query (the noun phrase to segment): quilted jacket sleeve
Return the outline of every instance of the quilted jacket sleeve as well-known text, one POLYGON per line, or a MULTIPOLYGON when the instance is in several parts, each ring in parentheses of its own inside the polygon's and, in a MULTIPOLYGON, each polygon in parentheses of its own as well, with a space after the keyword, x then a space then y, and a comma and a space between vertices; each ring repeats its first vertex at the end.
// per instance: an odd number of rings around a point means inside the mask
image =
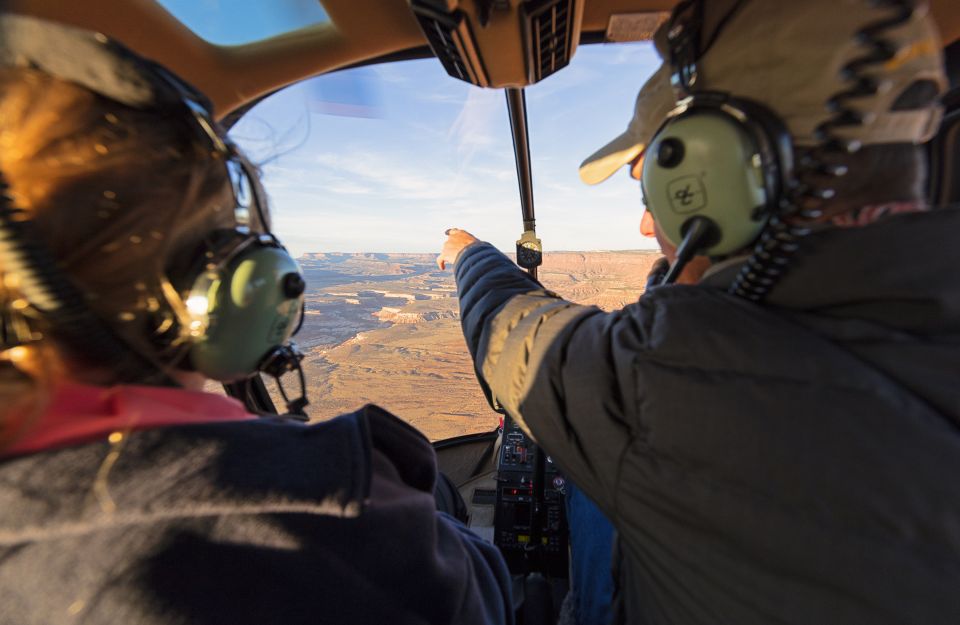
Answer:
POLYGON ((633 434, 629 415, 636 403, 632 354, 642 347, 643 330, 633 317, 619 312, 611 313, 565 301, 542 286, 491 245, 483 243, 466 248, 457 261, 456 272, 463 329, 480 382, 492 406, 502 409, 530 433, 579 486, 589 493, 612 519, 615 515, 614 504, 620 459, 633 434))

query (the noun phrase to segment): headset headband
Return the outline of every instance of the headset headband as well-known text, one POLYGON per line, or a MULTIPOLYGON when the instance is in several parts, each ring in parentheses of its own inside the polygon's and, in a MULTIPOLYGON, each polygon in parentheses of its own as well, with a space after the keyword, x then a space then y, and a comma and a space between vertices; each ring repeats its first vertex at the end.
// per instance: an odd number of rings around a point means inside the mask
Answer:
POLYGON ((667 27, 667 42, 672 70, 671 81, 678 100, 690 94, 697 80, 697 60, 700 54, 700 36, 703 19, 703 6, 701 0, 685 0, 675 7, 667 27))
POLYGON ((88 90, 135 109, 168 109, 183 102, 183 89, 190 91, 190 99, 202 104, 207 111, 212 110, 209 102, 202 93, 180 80, 172 81, 161 74, 169 74, 154 62, 144 59, 118 42, 102 34, 22 15, 0 13, 0 67, 16 67, 33 69, 79 85, 88 90))

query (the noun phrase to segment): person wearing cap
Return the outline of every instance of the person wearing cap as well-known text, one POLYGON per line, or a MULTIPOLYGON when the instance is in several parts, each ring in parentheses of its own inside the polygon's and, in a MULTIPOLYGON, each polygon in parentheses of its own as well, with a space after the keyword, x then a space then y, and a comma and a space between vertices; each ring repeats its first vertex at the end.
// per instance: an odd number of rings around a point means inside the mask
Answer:
MULTIPOLYGON (((609 314, 553 295, 496 249, 460 229, 451 229, 437 263, 455 268, 465 338, 483 391, 541 444, 567 476, 594 500, 617 530, 615 622, 671 624, 960 623, 960 482, 952 478, 960 469, 960 253, 954 241, 960 225, 958 208, 929 206, 924 193, 928 167, 922 144, 935 133, 942 113, 937 98, 945 90, 941 46, 924 2, 722 0, 683 3, 654 40, 666 64, 643 86, 629 130, 586 160, 580 172, 586 182, 599 183, 626 165, 643 177, 649 205, 656 174, 680 160, 658 149, 667 129, 709 113, 689 107, 696 101, 749 101, 782 126, 776 161, 710 164, 702 180, 717 170, 776 172, 780 202, 719 208, 744 211, 759 229, 754 239, 724 254, 699 254, 674 284, 655 275, 651 288, 633 304, 609 314)), ((660 235, 673 272, 683 244, 658 217, 643 228, 660 235)))
POLYGON ((207 99, 173 74, 102 35, 0 11, 0 624, 57 623, 219 624, 380 623, 495 625, 514 622, 509 574, 499 551, 438 508, 436 458, 429 441, 409 425, 373 404, 313 426, 287 417, 259 418, 234 398, 203 391, 206 377, 226 382, 237 374, 214 374, 209 352, 217 345, 231 354, 221 361, 234 367, 250 344, 286 342, 293 330, 304 287, 295 263, 270 233, 268 208, 256 172, 213 119, 207 99), (218 318, 208 325, 195 311, 197 299, 218 318), (222 249, 215 243, 229 237, 238 243, 222 249), (240 311, 224 304, 224 290, 240 311), (269 319, 269 333, 257 320, 269 319))

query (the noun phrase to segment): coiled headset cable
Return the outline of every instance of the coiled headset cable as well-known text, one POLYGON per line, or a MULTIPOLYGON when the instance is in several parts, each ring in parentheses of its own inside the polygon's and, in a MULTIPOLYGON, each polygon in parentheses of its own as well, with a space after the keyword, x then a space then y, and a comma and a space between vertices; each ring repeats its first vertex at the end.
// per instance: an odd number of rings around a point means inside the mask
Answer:
POLYGON ((855 33, 854 38, 868 51, 846 64, 840 71, 840 78, 850 85, 848 89, 833 94, 826 102, 826 107, 833 115, 814 129, 814 135, 817 145, 801 153, 797 160, 796 177, 792 188, 786 189, 779 214, 772 216, 744 266, 729 289, 730 293, 755 302, 762 302, 783 276, 800 246, 800 241, 812 231, 810 225, 822 218, 824 205, 835 197, 836 190, 815 179, 837 179, 846 175, 848 169, 842 162, 843 156, 857 152, 862 147, 860 141, 841 138, 835 133, 837 129, 869 123, 870 119, 855 108, 852 103, 858 99, 877 95, 880 83, 867 71, 894 58, 897 52, 897 45, 883 35, 911 20, 915 8, 913 0, 866 0, 871 7, 892 9, 892 15, 868 24, 855 33))

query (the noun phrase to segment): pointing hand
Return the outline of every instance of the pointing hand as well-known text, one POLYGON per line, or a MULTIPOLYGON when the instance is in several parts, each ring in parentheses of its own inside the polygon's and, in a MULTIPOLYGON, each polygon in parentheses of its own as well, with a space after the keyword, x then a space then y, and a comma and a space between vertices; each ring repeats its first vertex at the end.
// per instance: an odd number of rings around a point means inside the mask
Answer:
POLYGON ((475 237, 466 231, 455 228, 451 228, 445 231, 447 238, 440 254, 437 259, 438 267, 442 270, 446 269, 447 264, 454 265, 460 253, 467 247, 480 241, 475 237))

